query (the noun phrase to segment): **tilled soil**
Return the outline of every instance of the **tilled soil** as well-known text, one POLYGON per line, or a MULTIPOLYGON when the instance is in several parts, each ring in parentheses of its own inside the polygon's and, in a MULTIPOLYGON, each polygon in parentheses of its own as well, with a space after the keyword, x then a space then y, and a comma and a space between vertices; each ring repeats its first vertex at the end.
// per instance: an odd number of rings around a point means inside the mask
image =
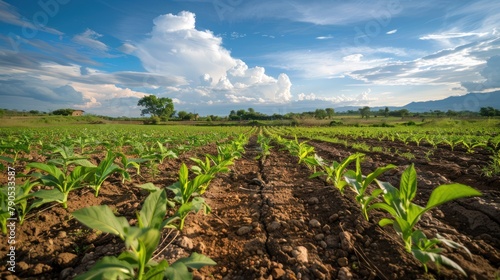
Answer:
MULTIPOLYGON (((386 214, 372 211, 369 222, 364 220, 351 192, 347 190, 344 195, 318 178, 309 180, 310 170, 297 164, 297 159, 275 147, 267 158, 258 160, 259 148, 253 136, 243 158, 236 161, 230 173, 222 174, 213 180, 204 196, 213 211, 210 215, 189 215, 184 231, 180 232, 164 229, 162 244, 156 253, 158 259, 164 258, 171 261, 194 252, 203 253, 217 262, 217 266, 204 268, 194 272, 195 279, 463 279, 494 279, 499 276, 500 259, 499 192, 495 185, 499 178, 485 179, 478 170, 485 160, 482 156, 437 149, 431 164, 419 154, 420 149, 402 146, 397 149, 411 149, 416 155, 415 164, 419 177, 418 204, 423 205, 436 185, 453 181, 470 185, 482 191, 484 197, 466 199, 446 204, 424 216, 418 226, 430 237, 437 233, 465 245, 473 255, 472 259, 462 251, 448 249, 443 253, 462 266, 469 276, 465 277, 455 271, 430 265, 428 275, 412 256, 405 252, 400 240, 392 228, 380 228, 376 222, 386 214)), ((17 269, 14 275, 6 271, 5 260, 0 265, 0 279, 70 279, 91 267, 97 260, 107 255, 118 255, 123 249, 123 243, 119 238, 106 234, 97 235, 71 218, 70 212, 86 206, 104 204, 110 205, 117 213, 132 221, 147 193, 132 185, 152 181, 158 186, 167 186, 175 181, 180 162, 190 163, 189 156, 200 157, 207 153, 216 154, 215 144, 183 154, 178 160, 171 160, 160 166, 160 174, 155 178, 149 177, 135 178, 133 183, 122 184, 118 177, 107 181, 96 199, 91 191, 81 190, 71 194, 67 211, 59 205, 35 214, 17 229, 17 269)), ((401 173, 410 161, 395 154, 369 153, 362 166, 367 174, 377 167, 391 163, 400 167, 379 178, 398 186, 401 173)), ((339 161, 354 152, 341 146, 317 141, 310 141, 317 153, 325 159, 339 161)), ((1 242, 0 255, 5 256, 7 251, 6 242, 1 242)))

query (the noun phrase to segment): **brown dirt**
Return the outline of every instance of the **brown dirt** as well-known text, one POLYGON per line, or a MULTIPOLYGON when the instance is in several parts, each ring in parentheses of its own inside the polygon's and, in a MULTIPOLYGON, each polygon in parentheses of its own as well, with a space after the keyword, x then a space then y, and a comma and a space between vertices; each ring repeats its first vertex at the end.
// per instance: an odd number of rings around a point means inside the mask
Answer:
MULTIPOLYGON (((405 252, 394 230, 380 227, 375 223, 385 214, 373 211, 370 221, 365 221, 349 190, 343 195, 319 179, 309 179, 310 170, 297 164, 297 159, 275 147, 265 160, 254 160, 259 151, 254 136, 246 147, 247 151, 242 159, 237 160, 230 173, 222 174, 212 182, 204 197, 213 210, 211 215, 192 215, 187 218, 185 229, 179 233, 164 229, 164 244, 158 249, 159 257, 172 261, 195 251, 212 257, 219 265, 195 271, 195 279, 447 279, 466 279, 453 270, 431 266, 428 275, 411 255, 405 252)), ((25 223, 17 228, 16 272, 13 276, 6 270, 4 258, 0 264, 0 279, 69 279, 86 270, 105 255, 118 255, 123 248, 121 240, 108 234, 97 235, 71 218, 70 212, 89 205, 107 204, 131 221, 147 194, 132 185, 151 181, 159 186, 167 186, 174 182, 181 162, 190 163, 189 157, 200 157, 207 153, 216 154, 216 148, 213 144, 184 153, 176 160, 171 160, 160 166, 160 174, 152 179, 144 169, 143 178, 136 176, 133 181, 122 184, 120 178, 114 177, 106 182, 97 198, 85 189, 71 193, 67 211, 58 204, 46 210, 34 212, 25 223)), ((446 204, 424 216, 418 226, 429 236, 434 236, 436 232, 465 245, 473 254, 472 260, 460 251, 446 250, 445 254, 463 267, 469 275, 469 279, 494 279, 499 276, 500 259, 499 192, 497 188, 499 178, 486 179, 480 175, 480 167, 489 157, 479 152, 471 155, 459 150, 454 152, 439 148, 428 162, 425 158, 426 147, 407 146, 398 144, 383 143, 400 151, 411 151, 416 155, 415 164, 419 177, 419 204, 424 204, 433 188, 442 183, 457 182, 468 184, 482 191, 484 195, 480 198, 472 198, 446 204)), ((367 159, 362 166, 366 173, 378 167, 390 163, 398 165, 398 169, 380 178, 398 186, 400 174, 411 161, 397 154, 367 153, 367 159)), ((353 152, 341 146, 312 140, 318 154, 329 160, 341 160, 353 152)), ((6 242, 0 242, 0 256, 5 256, 7 251, 6 242)))

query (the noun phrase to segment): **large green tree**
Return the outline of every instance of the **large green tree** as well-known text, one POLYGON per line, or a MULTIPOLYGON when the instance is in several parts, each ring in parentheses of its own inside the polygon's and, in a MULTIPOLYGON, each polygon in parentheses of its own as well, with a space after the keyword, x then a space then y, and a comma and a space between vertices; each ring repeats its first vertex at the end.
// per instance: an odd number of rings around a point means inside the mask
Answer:
POLYGON ((316 109, 314 113, 314 117, 317 119, 325 119, 327 117, 327 113, 326 110, 322 109, 316 109))
POLYGON ((330 119, 333 117, 335 112, 333 108, 326 108, 325 110, 328 117, 330 119))
POLYGON ((369 118, 371 111, 370 112, 370 107, 366 106, 364 107, 359 109, 359 111, 361 115, 362 118, 369 118))
POLYGON ((156 117, 167 118, 171 116, 174 111, 174 107, 172 99, 164 97, 159 98, 154 95, 145 96, 138 101, 138 106, 144 107, 146 108, 141 110, 141 114, 142 116, 146 115, 150 115, 156 117))

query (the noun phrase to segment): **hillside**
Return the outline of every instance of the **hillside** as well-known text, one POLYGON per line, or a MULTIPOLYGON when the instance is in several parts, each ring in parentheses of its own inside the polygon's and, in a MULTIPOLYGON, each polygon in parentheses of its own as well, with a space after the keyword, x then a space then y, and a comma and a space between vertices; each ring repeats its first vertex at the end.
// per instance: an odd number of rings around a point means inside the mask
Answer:
POLYGON ((500 106, 500 91, 495 91, 487 94, 481 93, 471 93, 461 96, 454 96, 439 100, 420 102, 413 102, 406 105, 401 108, 407 109, 412 112, 425 112, 437 110, 444 111, 452 110, 455 111, 472 111, 477 112, 482 107, 493 107, 499 110, 500 106))

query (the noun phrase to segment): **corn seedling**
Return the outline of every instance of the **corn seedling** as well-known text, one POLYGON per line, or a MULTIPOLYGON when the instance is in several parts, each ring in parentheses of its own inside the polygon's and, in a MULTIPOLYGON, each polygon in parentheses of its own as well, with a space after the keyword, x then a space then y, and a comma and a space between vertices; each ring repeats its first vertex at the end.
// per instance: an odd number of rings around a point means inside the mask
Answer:
MULTIPOLYGON (((29 180, 27 180, 21 185, 16 186, 15 195, 15 200, 13 200, 13 205, 8 206, 14 206, 17 213, 17 215, 20 224, 23 224, 26 216, 32 209, 39 207, 44 204, 55 201, 56 200, 50 199, 38 199, 30 202, 32 204, 28 204, 29 200, 38 192, 32 193, 31 190, 34 186, 38 184, 37 182, 32 182, 29 180)), ((7 191, 7 189, 4 190, 6 194, 12 195, 12 193, 7 191)))
POLYGON ((30 144, 27 139, 26 141, 17 140, 7 144, 3 144, 0 148, 2 150, 2 154, 8 154, 13 156, 11 157, 2 155, 1 157, 0 155, 0 160, 6 161, 8 163, 12 164, 16 164, 20 154, 22 153, 29 154, 30 152, 30 144))
POLYGON ((451 151, 454 151, 454 149, 457 145, 461 143, 461 140, 456 138, 443 138, 442 142, 446 144, 450 147, 451 151))
POLYGON ((496 151, 491 157, 490 155, 491 163, 481 169, 484 175, 488 177, 492 177, 496 175, 500 174, 500 151, 496 151))
POLYGON ((151 193, 144 202, 141 211, 137 214, 138 226, 130 226, 125 217, 116 217, 108 206, 104 205, 88 207, 73 212, 73 216, 83 224, 93 229, 116 235, 125 242, 126 250, 117 257, 113 256, 105 257, 99 261, 86 273, 75 278, 76 280, 94 279, 192 279, 192 274, 188 269, 198 269, 204 266, 217 264, 212 260, 202 254, 193 253, 190 257, 182 258, 170 265, 165 259, 158 263, 152 259, 153 254, 159 244, 161 236, 161 230, 164 226, 164 218, 166 213, 167 197, 165 190, 158 190, 151 193))
POLYGON ((405 158, 409 161, 410 161, 416 158, 414 154, 410 152, 403 152, 405 153, 401 153, 401 156, 405 158))
POLYGON ((260 154, 255 158, 257 159, 261 159, 264 161, 267 156, 271 154, 270 149, 273 147, 269 144, 272 140, 273 139, 263 136, 265 135, 259 134, 258 136, 257 143, 261 144, 260 145, 260 154))
POLYGON ((205 186, 212 178, 212 176, 203 174, 197 176, 193 179, 189 181, 189 171, 186 165, 183 162, 179 171, 179 180, 167 188, 175 194, 174 201, 181 205, 180 206, 175 215, 169 219, 169 223, 179 220, 179 225, 176 227, 181 231, 183 228, 185 219, 190 212, 194 212, 196 213, 202 210, 207 214, 211 211, 210 207, 206 204, 203 198, 198 197, 201 191, 204 191, 205 186))
POLYGON ((122 183, 126 180, 131 180, 131 176, 128 170, 132 168, 136 170, 136 174, 140 175, 140 164, 148 161, 147 159, 137 158, 127 158, 127 156, 126 155, 122 153, 118 153, 117 155, 120 159, 120 163, 122 164, 121 175, 122 173, 122 183))
POLYGON ((158 169, 159 164, 162 164, 166 158, 176 158, 179 156, 173 151, 168 149, 161 143, 158 140, 154 145, 150 146, 146 146, 145 154, 141 157, 148 160, 147 165, 151 172, 153 177, 155 177, 159 170, 158 169))
POLYGON ((439 186, 433 190, 425 207, 422 207, 412 202, 417 193, 417 175, 414 166, 412 165, 402 173, 399 191, 388 182, 376 181, 378 185, 383 191, 383 196, 384 202, 374 203, 367 210, 378 209, 385 211, 391 215, 393 219, 384 218, 379 221, 380 226, 392 225, 395 230, 401 237, 405 246, 406 251, 410 253, 422 263, 427 272, 427 262, 432 261, 438 264, 445 264, 457 269, 461 272, 466 274, 457 264, 448 258, 439 254, 442 250, 436 247, 440 242, 446 245, 455 244, 451 241, 441 238, 429 240, 425 236, 421 231, 415 230, 415 226, 423 214, 436 207, 446 202, 460 198, 475 196, 481 196, 480 192, 468 186, 460 184, 449 184, 439 186))
POLYGON ((364 154, 357 153, 352 155, 340 162, 333 161, 331 165, 327 165, 325 164, 321 165, 322 171, 317 172, 311 175, 310 178, 321 176, 326 176, 325 181, 331 184, 336 188, 343 194, 344 190, 348 183, 344 179, 344 174, 347 170, 348 165, 353 162, 357 160, 361 160, 364 158, 364 154))
POLYGON ((344 177, 347 184, 351 186, 352 190, 356 193, 355 200, 360 204, 363 215, 367 221, 369 220, 368 215, 368 207, 370 203, 382 193, 381 189, 374 190, 371 194, 367 194, 367 189, 370 184, 379 176, 385 172, 392 169, 393 169, 397 166, 390 164, 384 167, 379 167, 373 172, 366 176, 362 175, 361 164, 361 160, 364 159, 360 156, 356 158, 356 171, 347 171, 344 177))
POLYGON ((425 137, 425 136, 417 134, 413 134, 411 135, 411 139, 417 146, 418 147, 419 147, 423 139, 424 141, 425 137))
POLYGON ((459 142, 467 149, 467 153, 474 153, 474 150, 479 147, 487 147, 487 144, 483 142, 478 141, 474 139, 463 139, 459 142))
POLYGON ((11 196, 15 195, 15 192, 9 192, 7 187, 4 187, 0 189, 0 223, 1 229, 3 234, 6 235, 8 231, 7 229, 8 219, 15 215, 15 209, 16 209, 13 201, 8 199, 10 195, 11 196))
POLYGON ((114 153, 108 151, 105 158, 100 162, 98 166, 91 167, 87 168, 89 173, 85 179, 85 180, 89 185, 95 192, 95 197, 97 197, 100 189, 105 180, 115 172, 122 173, 123 171, 119 166, 114 163, 116 157, 114 153))
POLYGON ((33 196, 46 200, 56 201, 63 204, 63 208, 67 208, 67 201, 69 193, 72 191, 82 187, 81 183, 88 177, 91 172, 88 167, 80 166, 76 166, 68 175, 54 165, 41 163, 30 163, 26 166, 30 168, 35 168, 45 172, 45 175, 37 172, 32 173, 31 176, 35 178, 36 182, 44 186, 52 187, 55 189, 47 190, 40 190, 33 194, 33 196))
POLYGON ((94 165, 88 161, 86 157, 83 157, 74 153, 74 150, 72 146, 60 146, 52 150, 52 157, 47 163, 51 165, 62 166, 62 172, 66 173, 68 171, 68 167, 72 164, 82 166, 93 167, 94 165))
MULTIPOLYGON (((225 172, 229 172, 229 166, 234 165, 233 161, 220 157, 207 154, 205 157, 205 161, 197 158, 189 158, 197 164, 191 167, 192 173, 199 175, 208 175, 212 180, 217 173, 225 172)), ((206 190, 211 180, 206 183, 200 187, 199 194, 203 194, 206 190)))

